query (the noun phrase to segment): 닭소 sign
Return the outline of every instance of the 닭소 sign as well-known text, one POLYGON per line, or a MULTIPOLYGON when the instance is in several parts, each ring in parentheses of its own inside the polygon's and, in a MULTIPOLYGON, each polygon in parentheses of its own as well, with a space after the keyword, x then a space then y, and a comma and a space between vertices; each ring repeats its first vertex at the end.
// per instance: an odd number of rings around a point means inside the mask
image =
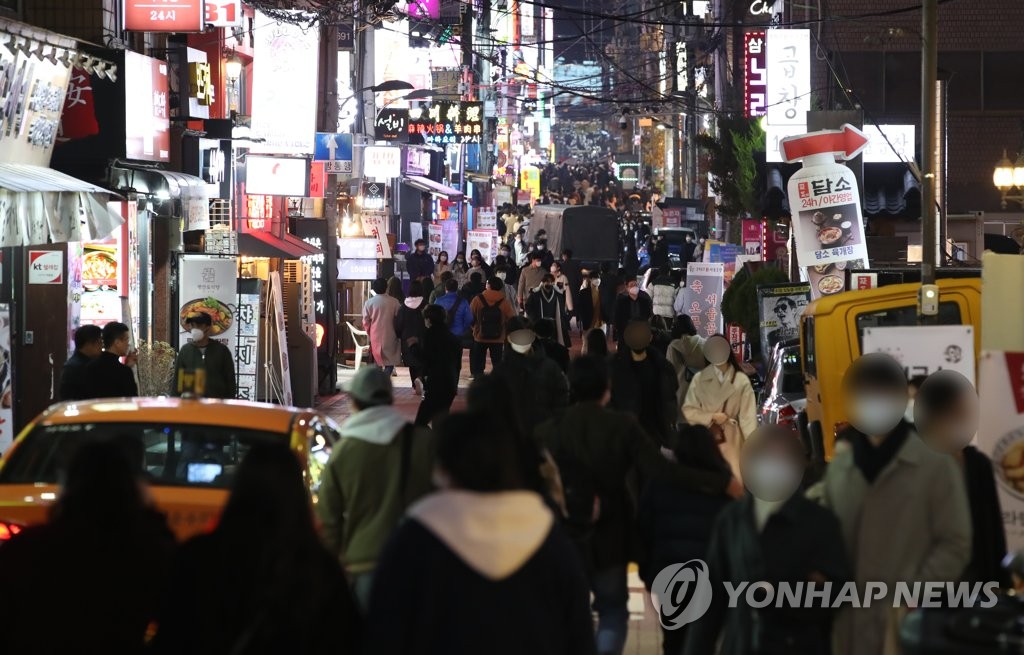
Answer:
POLYGON ((847 261, 867 259, 867 250, 857 183, 852 171, 841 164, 825 167, 817 166, 812 168, 813 173, 805 177, 794 176, 789 185, 790 206, 797 211, 796 234, 797 257, 800 266, 808 267, 847 261))

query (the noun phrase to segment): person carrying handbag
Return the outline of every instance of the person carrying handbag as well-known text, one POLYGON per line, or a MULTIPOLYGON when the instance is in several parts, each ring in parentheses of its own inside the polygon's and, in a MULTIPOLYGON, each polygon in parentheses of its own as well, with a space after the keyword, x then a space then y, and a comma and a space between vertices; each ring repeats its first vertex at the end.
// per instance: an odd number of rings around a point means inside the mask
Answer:
POLYGON ((688 423, 706 426, 713 432, 723 456, 729 464, 735 476, 740 480, 739 455, 743 442, 758 427, 755 394, 748 378, 741 370, 732 349, 724 336, 715 334, 704 343, 703 352, 705 359, 709 362, 708 366, 695 375, 689 385, 683 405, 683 414, 688 423))

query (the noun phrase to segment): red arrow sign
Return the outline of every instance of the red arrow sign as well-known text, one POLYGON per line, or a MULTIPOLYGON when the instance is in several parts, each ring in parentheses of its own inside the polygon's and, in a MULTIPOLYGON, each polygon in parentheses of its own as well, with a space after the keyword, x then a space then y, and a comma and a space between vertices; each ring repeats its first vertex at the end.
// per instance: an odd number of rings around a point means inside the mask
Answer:
POLYGON ((783 157, 786 162, 793 162, 809 156, 820 154, 835 154, 846 160, 853 159, 867 146, 869 139, 864 133, 852 125, 844 124, 840 130, 825 130, 808 134, 790 137, 783 139, 780 145, 783 157))

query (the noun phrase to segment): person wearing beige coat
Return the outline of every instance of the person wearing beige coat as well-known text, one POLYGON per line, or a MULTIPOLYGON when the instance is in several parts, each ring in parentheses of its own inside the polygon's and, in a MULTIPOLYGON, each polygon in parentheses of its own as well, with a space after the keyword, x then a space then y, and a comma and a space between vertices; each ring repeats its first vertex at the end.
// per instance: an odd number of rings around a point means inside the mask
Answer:
POLYGON ((739 455, 743 442, 758 428, 755 395, 748 377, 739 368, 732 352, 724 338, 718 335, 708 339, 704 345, 704 356, 711 364, 696 374, 690 382, 682 408, 686 422, 710 427, 714 424, 720 425, 724 433, 724 440, 719 445, 722 455, 729 464, 735 477, 741 481, 739 455), (722 362, 722 353, 714 352, 720 349, 723 341, 727 354, 722 362))

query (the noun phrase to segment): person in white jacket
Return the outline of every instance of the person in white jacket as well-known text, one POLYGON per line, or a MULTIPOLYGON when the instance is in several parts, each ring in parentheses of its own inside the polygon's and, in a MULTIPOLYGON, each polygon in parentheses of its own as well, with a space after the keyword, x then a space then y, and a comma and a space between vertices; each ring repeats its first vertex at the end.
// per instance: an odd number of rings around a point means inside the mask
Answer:
POLYGON ((736 478, 741 480, 739 453, 744 441, 758 427, 755 395, 749 379, 741 369, 726 338, 721 335, 714 335, 706 340, 703 350, 708 366, 696 374, 691 381, 682 407, 684 416, 689 423, 703 425, 712 429, 716 434, 723 457, 730 465, 736 478))

